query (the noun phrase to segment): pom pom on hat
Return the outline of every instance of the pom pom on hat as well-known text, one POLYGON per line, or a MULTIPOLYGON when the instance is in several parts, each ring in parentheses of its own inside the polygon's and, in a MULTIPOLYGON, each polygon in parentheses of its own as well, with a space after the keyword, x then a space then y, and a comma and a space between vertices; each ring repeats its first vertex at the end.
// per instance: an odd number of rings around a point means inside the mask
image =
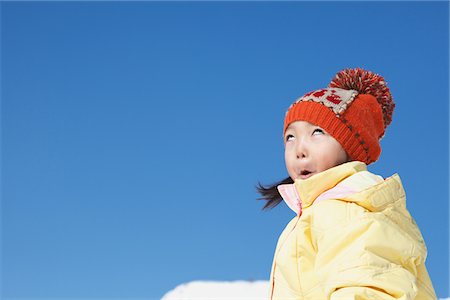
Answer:
POLYGON ((330 82, 329 87, 336 88, 340 88, 348 90, 355 90, 362 94, 369 94, 375 97, 380 105, 383 113, 384 127, 385 128, 391 123, 393 111, 395 107, 395 103, 383 77, 370 71, 359 68, 352 69, 345 69, 337 73, 334 79, 330 82))

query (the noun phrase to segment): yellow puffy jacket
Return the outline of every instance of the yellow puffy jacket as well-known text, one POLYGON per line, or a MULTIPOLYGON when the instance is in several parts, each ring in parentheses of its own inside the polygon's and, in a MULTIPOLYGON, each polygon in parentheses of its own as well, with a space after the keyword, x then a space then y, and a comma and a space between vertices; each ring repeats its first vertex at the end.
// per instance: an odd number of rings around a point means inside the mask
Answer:
POLYGON ((437 299, 425 265, 427 251, 422 235, 406 208, 404 191, 399 176, 396 174, 385 180, 381 177, 368 172, 365 164, 361 162, 349 162, 327 170, 304 180, 297 180, 293 185, 284 185, 279 187, 280 192, 287 204, 299 214, 288 224, 278 240, 272 268, 270 284, 270 299, 308 299, 315 300, 330 299, 334 300, 395 299, 407 300, 412 299, 437 299), (289 186, 293 187, 289 193, 289 186), (294 200, 292 190, 296 196, 294 200))

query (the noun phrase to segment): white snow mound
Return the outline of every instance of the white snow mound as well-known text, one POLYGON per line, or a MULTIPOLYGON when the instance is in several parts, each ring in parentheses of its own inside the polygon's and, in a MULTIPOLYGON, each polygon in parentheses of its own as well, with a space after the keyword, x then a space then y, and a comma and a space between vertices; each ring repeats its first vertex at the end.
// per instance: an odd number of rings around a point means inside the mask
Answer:
MULTIPOLYGON (((269 285, 269 281, 230 281, 226 282, 210 281, 194 281, 185 283, 178 286, 165 294, 162 298, 162 300, 198 300, 202 299, 215 300, 219 299, 224 300, 232 299, 251 300, 264 300, 268 299, 269 285)), ((449 298, 441 298, 438 300, 450 300, 450 296, 449 298)))
POLYGON ((227 282, 207 281, 194 281, 188 283, 182 284, 165 294, 162 298, 162 300, 176 300, 199 299, 206 299, 210 300, 215 299, 223 299, 221 300, 230 299, 268 299, 269 281, 231 281, 227 282))

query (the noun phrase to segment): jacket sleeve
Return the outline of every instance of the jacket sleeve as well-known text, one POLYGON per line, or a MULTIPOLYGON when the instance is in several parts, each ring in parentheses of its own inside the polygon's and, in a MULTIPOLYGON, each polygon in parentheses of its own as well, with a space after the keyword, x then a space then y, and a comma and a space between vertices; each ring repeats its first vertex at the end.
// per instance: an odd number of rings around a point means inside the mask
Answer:
POLYGON ((404 300, 415 299, 418 292, 418 286, 416 280, 417 272, 416 266, 425 259, 426 251, 423 245, 405 232, 395 223, 389 219, 382 213, 370 212, 354 203, 349 203, 336 200, 326 200, 315 204, 312 221, 312 241, 317 251, 315 266, 315 270, 327 299, 336 300, 389 299, 399 299, 404 300))

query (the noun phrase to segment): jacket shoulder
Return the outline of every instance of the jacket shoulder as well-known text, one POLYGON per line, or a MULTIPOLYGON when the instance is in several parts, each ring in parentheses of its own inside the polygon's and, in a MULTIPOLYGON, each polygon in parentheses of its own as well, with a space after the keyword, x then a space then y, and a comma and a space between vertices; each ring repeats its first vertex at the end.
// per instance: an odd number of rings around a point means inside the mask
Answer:
POLYGON ((328 199, 319 201, 313 205, 311 212, 311 222, 313 231, 319 236, 328 231, 338 231, 346 226, 351 226, 355 230, 368 230, 370 226, 380 228, 380 232, 390 233, 403 237, 410 242, 404 243, 411 246, 412 256, 420 257, 425 260, 427 251, 423 237, 417 225, 406 208, 405 201, 405 194, 399 176, 396 174, 380 183, 358 193, 345 197, 334 199, 328 199))

